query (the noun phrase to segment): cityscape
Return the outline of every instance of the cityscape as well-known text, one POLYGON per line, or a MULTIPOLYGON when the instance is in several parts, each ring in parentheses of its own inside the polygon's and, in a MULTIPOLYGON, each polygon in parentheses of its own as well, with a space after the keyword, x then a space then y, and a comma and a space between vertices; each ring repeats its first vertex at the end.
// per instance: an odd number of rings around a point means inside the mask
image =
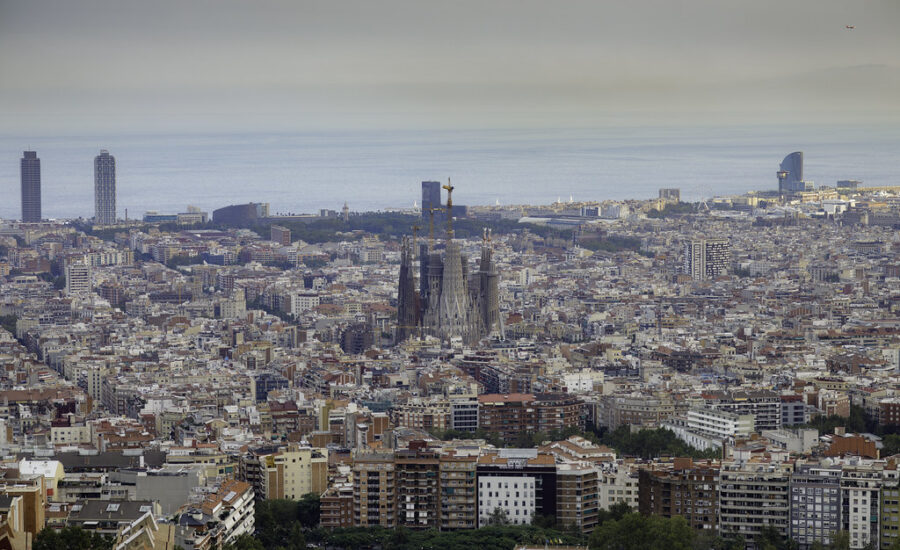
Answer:
MULTIPOLYGON (((0 231, 0 550, 411 550, 424 548, 522 550, 900 550, 900 177, 894 156, 877 147, 861 162, 851 151, 869 147, 823 122, 820 131, 834 146, 824 151, 794 128, 838 113, 874 130, 870 139, 889 149, 896 132, 900 80, 873 78, 873 88, 830 83, 814 96, 800 82, 770 98, 771 75, 757 76, 757 61, 781 58, 779 50, 750 52, 717 34, 672 42, 662 19, 676 17, 668 4, 546 7, 500 1, 494 6, 351 2, 346 9, 306 2, 196 4, 122 7, 102 0, 82 14, 65 4, 0 3, 0 46, 39 30, 37 16, 47 16, 48 68, 31 74, 0 48, 0 69, 41 78, 0 85, 1 150, 0 180, 7 190, 0 231), (572 110, 597 116, 605 93, 636 128, 660 115, 679 137, 682 117, 747 117, 715 131, 732 134, 773 112, 784 130, 764 150, 777 150, 765 162, 705 137, 697 145, 647 144, 646 164, 704 151, 689 175, 617 173, 615 190, 579 154, 561 155, 559 179, 516 182, 520 195, 460 175, 437 155, 428 172, 386 143, 374 148, 392 168, 352 185, 338 183, 358 169, 322 152, 323 171, 339 174, 327 182, 289 173, 287 187, 270 179, 272 143, 313 127, 314 121, 355 119, 388 131, 403 119, 423 125, 422 150, 536 162, 543 123, 549 148, 572 110), (268 136, 226 165, 215 158, 161 159, 158 173, 118 139, 116 131, 177 141, 239 121, 267 124, 268 136), (647 26, 665 36, 617 38, 648 70, 601 63, 608 78, 585 73, 578 54, 607 42, 592 26, 647 15, 647 26), (471 125, 467 110, 524 137, 522 151, 474 140, 462 149, 427 132, 471 125), (68 65, 79 52, 93 52, 92 31, 108 41, 109 91, 100 91, 68 65), (726 79, 709 91, 670 75, 682 54, 726 79), (214 193, 186 188, 184 196, 136 185, 167 174, 181 186, 200 173, 222 181, 214 193), (703 166, 719 162, 769 174, 741 193, 703 166), (384 176, 413 193, 383 188, 386 207, 372 208, 363 187, 381 187, 384 176), (58 173, 71 170, 54 139, 70 144, 83 171, 60 183, 58 173), (315 49, 317 80, 291 71, 315 49), (422 68, 431 64, 466 77, 456 86, 422 68), (461 38, 452 48, 431 44, 457 24, 461 38), (135 55, 135 67, 122 69, 115 45, 135 55), (219 90, 196 101, 194 83, 219 90), (47 117, 33 117, 37 103, 48 106, 47 117), (226 173, 243 164, 237 185, 226 173), (559 198, 530 205, 536 194, 559 198)), ((847 8, 822 0, 829 40, 802 20, 780 46, 803 56, 813 69, 876 51, 857 82, 896 68, 880 56, 897 42, 893 5, 849 20, 847 8), (868 33, 873 41, 856 46, 847 35, 868 33)), ((747 6, 743 23, 729 10, 690 0, 682 13, 724 26, 737 42, 760 48, 770 35, 747 29, 775 8, 747 6)), ((348 134, 363 142, 375 135, 357 128, 348 134)))

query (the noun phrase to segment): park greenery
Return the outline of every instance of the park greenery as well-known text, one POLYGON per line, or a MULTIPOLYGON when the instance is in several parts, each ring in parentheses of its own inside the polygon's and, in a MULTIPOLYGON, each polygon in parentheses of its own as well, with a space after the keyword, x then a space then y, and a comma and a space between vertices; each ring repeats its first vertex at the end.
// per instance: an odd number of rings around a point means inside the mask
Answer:
MULTIPOLYGON (((254 535, 242 535, 226 546, 223 550, 305 550, 311 547, 338 550, 380 549, 387 550, 470 550, 474 548, 492 550, 511 550, 521 544, 536 546, 553 545, 586 546, 590 550, 743 550, 748 542, 743 538, 724 538, 713 532, 693 530, 682 516, 670 518, 640 514, 632 510, 624 503, 617 503, 608 509, 598 511, 597 526, 591 535, 586 535, 574 527, 557 525, 554 517, 537 517, 531 525, 513 525, 501 510, 492 514, 487 526, 472 530, 440 531, 434 529, 414 530, 403 527, 387 528, 378 526, 329 529, 319 527, 320 515, 319 495, 307 494, 298 501, 279 499, 257 502, 255 519, 256 529, 254 535)), ((38 534, 32 545, 33 550, 112 550, 114 539, 74 527, 66 527, 58 531, 48 527, 38 534)), ((767 527, 754 540, 754 546, 762 550, 795 550, 799 548, 796 542, 780 535, 774 527, 767 527)), ((850 538, 846 532, 834 533, 830 544, 815 543, 810 547, 815 550, 849 550, 850 538)), ((900 543, 895 543, 889 550, 900 550, 900 543)))
POLYGON ((716 458, 720 456, 719 450, 702 451, 694 448, 681 441, 673 432, 665 428, 647 429, 632 432, 629 426, 623 426, 613 431, 590 428, 587 432, 574 427, 546 432, 522 432, 511 438, 504 438, 497 434, 481 429, 474 432, 465 432, 452 430, 440 431, 433 431, 432 435, 441 440, 464 439, 483 439, 499 448, 535 448, 548 441, 560 441, 576 434, 597 444, 605 445, 615 450, 619 456, 636 457, 647 459, 664 456, 676 457, 707 458, 716 458))
POLYGON ((16 324, 18 319, 16 315, 5 315, 0 317, 0 326, 14 335, 16 334, 16 324))
POLYGON ((703 451, 693 448, 682 441, 670 430, 664 428, 650 429, 644 429, 637 431, 632 431, 630 426, 621 426, 615 430, 603 432, 600 442, 616 450, 620 455, 648 459, 664 456, 674 457, 709 458, 717 458, 721 455, 718 449, 703 451))
MULTIPOLYGON (((530 525, 513 525, 502 512, 493 513, 487 526, 472 530, 440 531, 435 529, 415 530, 404 527, 387 528, 378 526, 328 529, 318 527, 319 518, 318 496, 310 494, 299 501, 279 500, 263 501, 257 506, 255 535, 240 536, 224 550, 300 550, 311 547, 339 550, 377 549, 390 550, 470 550, 474 548, 490 550, 510 550, 522 544, 542 547, 548 545, 586 546, 591 550, 742 550, 747 544, 743 538, 726 539, 714 533, 693 531, 683 517, 668 518, 640 514, 632 510, 623 502, 598 512, 597 527, 591 535, 585 535, 575 528, 557 525, 553 517, 539 517, 530 525)), ((795 542, 783 537, 773 528, 768 528, 754 541, 757 548, 768 550, 793 550, 798 547, 795 542)), ((837 533, 831 545, 813 547, 821 550, 849 550, 847 534, 837 533)))
MULTIPOLYGON (((383 238, 396 238, 412 234, 413 226, 417 226, 420 236, 428 236, 431 223, 415 215, 391 212, 367 212, 351 215, 346 222, 340 217, 276 218, 262 218, 236 227, 212 222, 190 225, 180 225, 173 223, 136 225, 135 229, 146 230, 154 226, 162 232, 174 232, 203 229, 249 229, 262 236, 268 237, 272 225, 280 225, 291 230, 292 241, 300 240, 313 244, 343 240, 360 240, 364 234, 377 235, 383 238)), ((515 219, 482 220, 470 218, 460 218, 453 221, 454 234, 460 238, 480 237, 485 229, 490 229, 496 234, 519 232, 527 228, 531 233, 544 237, 571 238, 571 231, 540 225, 518 223, 515 219)), ((87 234, 108 241, 114 240, 115 234, 125 231, 120 228, 94 228, 87 223, 75 226, 87 234)), ((439 236, 445 231, 445 225, 435 220, 434 225, 435 234, 439 236)))
POLYGON ((662 210, 652 209, 647 213, 647 218, 666 218, 680 216, 693 213, 696 211, 696 205, 693 203, 677 202, 679 203, 667 203, 662 210))

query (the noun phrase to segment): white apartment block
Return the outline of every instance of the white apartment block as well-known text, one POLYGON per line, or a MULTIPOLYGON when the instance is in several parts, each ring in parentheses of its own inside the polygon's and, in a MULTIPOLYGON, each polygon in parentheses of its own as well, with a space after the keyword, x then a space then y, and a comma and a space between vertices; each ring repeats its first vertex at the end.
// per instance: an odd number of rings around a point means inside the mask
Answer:
POLYGON ((479 527, 487 525, 496 508, 503 510, 511 523, 517 525, 523 525, 530 524, 535 513, 536 507, 536 501, 535 490, 536 482, 534 477, 526 476, 486 476, 479 479, 478 496, 479 527))

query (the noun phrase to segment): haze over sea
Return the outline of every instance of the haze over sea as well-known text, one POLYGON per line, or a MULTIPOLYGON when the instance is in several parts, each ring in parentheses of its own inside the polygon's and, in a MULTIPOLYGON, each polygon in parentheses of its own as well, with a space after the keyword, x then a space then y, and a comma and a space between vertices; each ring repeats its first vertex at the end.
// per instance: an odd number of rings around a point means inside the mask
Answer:
POLYGON ((777 167, 785 155, 798 149, 805 152, 805 179, 832 187, 838 179, 858 179, 868 186, 900 185, 900 129, 896 126, 808 126, 673 127, 612 127, 591 129, 384 131, 368 131, 229 134, 127 135, 36 137, 0 136, 0 179, 5 197, 0 203, 0 218, 19 219, 19 160, 24 149, 35 149, 41 159, 43 214, 47 219, 93 216, 93 158, 103 147, 117 158, 118 216, 141 217, 148 209, 168 213, 182 212, 189 203, 210 211, 222 206, 250 201, 270 203, 272 213, 316 212, 320 208, 340 209, 345 200, 353 211, 408 207, 420 198, 420 181, 453 179, 457 204, 545 204, 572 196, 575 200, 642 199, 655 197, 659 187, 680 187, 684 201, 775 188, 777 167))

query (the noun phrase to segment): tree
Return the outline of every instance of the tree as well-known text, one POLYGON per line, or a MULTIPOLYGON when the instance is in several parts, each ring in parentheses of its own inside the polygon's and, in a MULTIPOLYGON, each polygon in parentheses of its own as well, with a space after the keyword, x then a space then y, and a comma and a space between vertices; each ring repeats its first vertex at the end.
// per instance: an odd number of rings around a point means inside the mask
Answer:
POLYGON ((251 536, 246 534, 244 534, 237 537, 232 543, 225 546, 222 550, 266 550, 266 547, 262 543, 251 536))
POLYGON ((302 526, 306 528, 313 528, 318 526, 320 522, 320 496, 315 493, 308 493, 301 498, 297 505, 297 518, 302 526))
POLYGON ((487 524, 491 526, 503 526, 510 525, 510 521, 508 517, 507 513, 504 509, 499 507, 495 507, 491 513, 488 520, 487 524))
POLYGON ((850 536, 849 532, 845 531, 837 531, 832 537, 831 543, 828 548, 831 550, 850 550, 850 536))
POLYGON ((552 514, 542 515, 535 514, 532 520, 531 524, 537 527, 545 529, 552 529, 556 528, 557 524, 556 520, 556 516, 552 514))
POLYGON ((109 550, 113 548, 114 540, 110 537, 93 532, 86 531, 79 527, 65 527, 58 531, 48 527, 39 532, 33 541, 32 550, 109 550))
POLYGON ((754 540, 757 547, 763 550, 791 550, 796 548, 796 543, 790 539, 783 536, 774 526, 767 526, 762 529, 760 533, 754 540))
POLYGON ((598 523, 601 524, 609 520, 621 520, 626 515, 632 511, 626 502, 619 502, 610 506, 608 510, 601 509, 598 514, 598 523))
POLYGON ((605 522, 594 531, 589 540, 589 549, 594 550, 692 550, 694 532, 683 517, 664 518, 659 516, 645 516, 638 513, 629 513, 619 520, 612 519, 605 522))
POLYGON ((18 319, 16 315, 8 315, 4 316, 0 316, 0 326, 15 335, 16 331, 16 324, 18 319))

